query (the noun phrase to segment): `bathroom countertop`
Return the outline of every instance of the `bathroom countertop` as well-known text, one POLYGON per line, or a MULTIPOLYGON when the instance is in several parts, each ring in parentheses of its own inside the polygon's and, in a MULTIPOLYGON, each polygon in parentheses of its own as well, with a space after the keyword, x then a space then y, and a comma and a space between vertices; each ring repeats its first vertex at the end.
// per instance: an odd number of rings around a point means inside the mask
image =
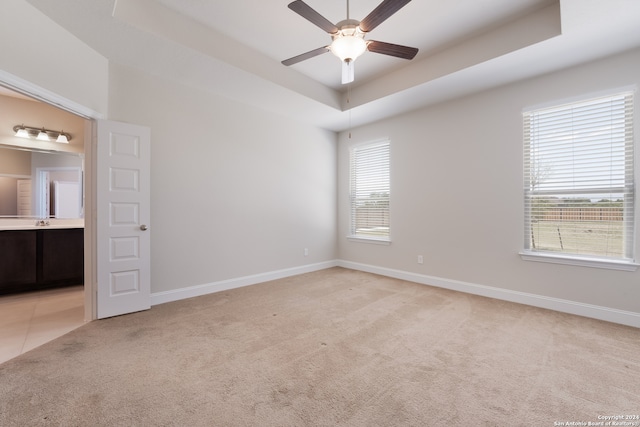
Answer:
POLYGON ((7 218, 5 219, 0 219, 0 231, 7 230, 27 230, 50 229, 61 229, 84 228, 84 219, 47 219, 48 225, 35 225, 40 220, 32 219, 21 219, 7 218))

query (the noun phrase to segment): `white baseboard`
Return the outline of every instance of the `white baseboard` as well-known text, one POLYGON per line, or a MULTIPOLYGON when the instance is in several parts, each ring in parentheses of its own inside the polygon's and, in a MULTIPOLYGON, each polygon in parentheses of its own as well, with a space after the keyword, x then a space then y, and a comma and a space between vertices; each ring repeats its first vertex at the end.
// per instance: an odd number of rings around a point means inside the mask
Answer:
POLYGON ((363 271, 426 285, 507 301, 548 309, 640 328, 640 313, 621 310, 539 295, 471 283, 447 279, 342 260, 334 260, 325 262, 252 275, 174 290, 155 293, 151 294, 151 306, 155 305, 237 288, 325 269, 337 266, 355 270, 363 271))
POLYGON ((557 311, 640 328, 640 313, 626 311, 561 299, 488 286, 446 279, 414 273, 347 261, 339 260, 337 265, 341 267, 368 272, 426 285, 488 297, 557 311))
POLYGON ((338 266, 338 260, 334 260, 315 264, 312 264, 264 273, 199 285, 168 291, 153 293, 151 295, 151 306, 204 295, 208 294, 256 284, 320 270, 338 266))

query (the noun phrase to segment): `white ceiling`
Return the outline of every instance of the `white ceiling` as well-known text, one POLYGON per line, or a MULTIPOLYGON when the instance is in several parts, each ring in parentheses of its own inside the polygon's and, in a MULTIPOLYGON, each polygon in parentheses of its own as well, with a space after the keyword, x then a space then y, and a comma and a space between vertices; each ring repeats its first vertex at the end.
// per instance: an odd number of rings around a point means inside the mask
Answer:
MULTIPOLYGON (((276 1, 235 0, 231 1, 210 1, 156 0, 161 4, 196 21, 208 26, 260 52, 274 60, 279 61, 330 44, 330 36, 286 7, 290 0, 276 1)), ((551 2, 547 0, 495 0, 437 1, 413 0, 369 34, 367 38, 420 48, 417 61, 449 45, 461 41, 478 32, 551 2)), ((327 86, 341 91, 339 60, 330 54, 295 65, 296 69, 327 86)), ((357 60, 358 81, 371 80, 391 70, 409 65, 408 61, 377 54, 367 54, 357 60)), ((346 0, 306 0, 307 4, 334 24, 346 18, 346 0)), ((361 20, 383 0, 350 0, 350 18, 361 20)))
MULTIPOLYGON (((138 68, 204 90, 336 131, 359 125, 455 97, 574 65, 640 46, 640 0, 413 0, 370 33, 366 38, 420 48, 418 55, 410 61, 367 52, 355 62, 356 81, 347 87, 340 84, 341 63, 330 52, 286 68, 279 61, 330 44, 330 35, 287 8, 288 0, 55 0, 26 0, 110 60, 138 68)), ((346 18, 346 0, 304 0, 308 5, 334 23, 346 18)), ((350 0, 350 18, 362 20, 382 0, 350 0)))

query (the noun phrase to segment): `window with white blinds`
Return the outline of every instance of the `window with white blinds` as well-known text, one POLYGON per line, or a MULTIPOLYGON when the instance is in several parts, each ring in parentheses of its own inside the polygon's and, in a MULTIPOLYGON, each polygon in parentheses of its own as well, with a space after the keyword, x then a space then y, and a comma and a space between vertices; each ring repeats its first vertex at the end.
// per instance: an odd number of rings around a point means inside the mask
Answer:
POLYGON ((524 183, 525 205, 525 251, 619 261, 632 262, 634 255, 634 151, 633 128, 633 94, 629 92, 570 104, 524 112, 524 183))
POLYGON ((350 181, 351 237, 356 237, 375 240, 388 241, 390 236, 389 221, 390 193, 390 141, 381 141, 352 147, 350 151, 350 181))

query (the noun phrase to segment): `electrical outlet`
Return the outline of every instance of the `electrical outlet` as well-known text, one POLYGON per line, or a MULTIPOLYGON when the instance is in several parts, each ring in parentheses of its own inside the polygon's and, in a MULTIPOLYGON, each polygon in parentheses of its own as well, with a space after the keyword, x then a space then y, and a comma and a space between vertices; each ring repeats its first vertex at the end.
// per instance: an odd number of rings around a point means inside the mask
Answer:
POLYGON ((304 248, 304 256, 308 256, 309 252, 308 248, 304 248))
POLYGON ((423 261, 423 257, 422 255, 418 255, 417 260, 418 264, 423 264, 424 260, 423 261))

